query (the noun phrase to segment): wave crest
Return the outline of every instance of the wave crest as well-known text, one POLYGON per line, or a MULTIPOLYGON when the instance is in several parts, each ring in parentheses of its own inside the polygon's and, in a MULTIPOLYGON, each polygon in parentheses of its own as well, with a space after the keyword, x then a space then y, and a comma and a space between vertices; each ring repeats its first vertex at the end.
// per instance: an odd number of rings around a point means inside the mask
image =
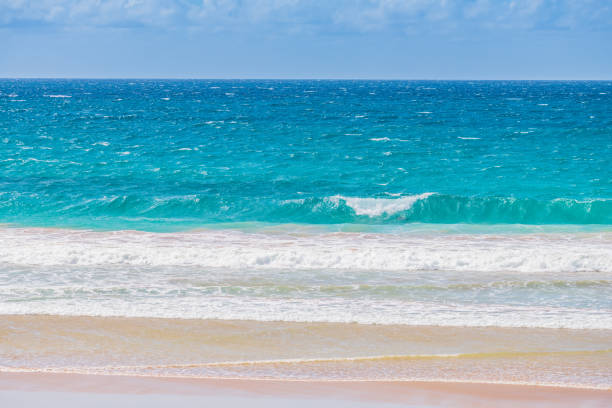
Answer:
POLYGON ((426 223, 472 223, 535 224, 612 224, 612 200, 600 199, 584 201, 563 198, 543 201, 527 198, 499 197, 468 197, 440 194, 430 192, 417 195, 403 196, 396 198, 365 198, 336 195, 330 197, 285 201, 279 212, 290 209, 294 213, 301 213, 304 218, 312 218, 319 217, 318 221, 326 223, 350 222, 401 223, 419 222, 426 223))
POLYGON ((208 223, 253 221, 279 223, 342 224, 391 224, 428 223, 451 224, 519 224, 540 225, 565 224, 578 225, 593 224, 612 225, 612 199, 581 200, 566 198, 543 200, 524 198, 489 196, 461 196, 427 192, 422 194, 393 197, 362 197, 339 195, 284 200, 270 197, 253 197, 234 199, 217 195, 193 194, 152 197, 141 195, 107 196, 84 199, 75 201, 72 197, 43 197, 36 194, 0 193, 0 219, 9 222, 14 219, 27 225, 29 219, 67 220, 65 225, 81 225, 78 220, 83 221, 85 226, 95 226, 96 219, 107 229, 112 220, 121 222, 124 228, 147 229, 146 224, 139 224, 143 219, 164 221, 164 225, 182 224, 197 226, 208 223))

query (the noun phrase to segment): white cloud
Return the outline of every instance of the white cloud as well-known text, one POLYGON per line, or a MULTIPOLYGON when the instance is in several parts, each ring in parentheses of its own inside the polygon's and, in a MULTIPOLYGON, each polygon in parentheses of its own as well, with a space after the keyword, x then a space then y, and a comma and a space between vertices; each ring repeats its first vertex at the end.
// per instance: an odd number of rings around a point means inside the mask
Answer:
POLYGON ((38 23, 66 27, 150 26, 155 27, 194 27, 202 29, 243 30, 251 27, 277 29, 299 32, 300 27, 315 27, 320 31, 354 31, 358 32, 384 30, 417 31, 429 28, 443 31, 463 26, 504 29, 610 28, 612 19, 612 2, 604 0, 364 0, 159 0, 0 0, 0 24, 17 28, 38 23))

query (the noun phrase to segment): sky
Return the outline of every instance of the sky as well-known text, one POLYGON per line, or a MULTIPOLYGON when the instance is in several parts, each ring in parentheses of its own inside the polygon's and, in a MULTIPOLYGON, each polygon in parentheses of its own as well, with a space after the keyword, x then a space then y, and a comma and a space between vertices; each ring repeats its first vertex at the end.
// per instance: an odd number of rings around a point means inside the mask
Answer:
POLYGON ((281 78, 396 79, 612 79, 612 0, 238 0, 0 0, 0 77, 171 78, 281 78))

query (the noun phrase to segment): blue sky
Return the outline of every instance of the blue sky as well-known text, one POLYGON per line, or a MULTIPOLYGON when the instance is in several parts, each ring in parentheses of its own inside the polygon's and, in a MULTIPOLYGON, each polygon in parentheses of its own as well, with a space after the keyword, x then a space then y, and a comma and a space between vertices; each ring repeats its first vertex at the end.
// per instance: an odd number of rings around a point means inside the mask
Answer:
POLYGON ((0 0, 0 77, 107 77, 218 78, 395 78, 418 79, 612 79, 612 0, 285 0, 0 0))

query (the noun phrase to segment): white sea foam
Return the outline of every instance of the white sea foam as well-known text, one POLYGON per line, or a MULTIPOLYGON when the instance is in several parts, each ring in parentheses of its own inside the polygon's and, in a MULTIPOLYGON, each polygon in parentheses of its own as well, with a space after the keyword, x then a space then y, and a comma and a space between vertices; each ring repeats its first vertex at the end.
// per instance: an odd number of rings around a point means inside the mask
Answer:
MULTIPOLYGON (((230 230, 208 230, 174 233, 152 233, 133 231, 98 232, 77 230, 0 228, 0 314, 39 314, 165 317, 180 318, 344 322, 417 325, 597 328, 612 329, 612 313, 606 292, 612 277, 612 232, 573 234, 511 234, 371 233, 287 232, 295 229, 276 229, 267 233, 230 230)), ((358 200, 356 207, 376 211, 381 209, 358 200)))
POLYGON ((43 96, 51 98, 69 98, 73 97, 71 95, 55 94, 46 94, 43 96))
POLYGON ((387 142, 391 141, 398 142, 409 142, 409 140, 407 139, 402 139, 394 138, 392 139, 387 137, 383 137, 381 138, 372 138, 368 139, 371 141, 382 142, 387 142))
POLYGON ((415 202, 427 198, 435 193, 428 192, 422 194, 390 199, 386 198, 365 198, 341 196, 341 195, 330 197, 329 198, 332 202, 337 203, 341 200, 354 210, 356 215, 365 215, 371 217, 376 217, 386 214, 388 215, 407 210, 411 208, 415 202))
MULTIPOLYGON (((205 268, 318 270, 325 269, 399 271, 465 271, 493 273, 498 272, 577 272, 584 271, 612 273, 612 233, 574 234, 511 234, 507 235, 483 234, 431 234, 323 233, 304 234, 268 233, 250 233, 228 230, 210 230, 180 233, 151 233, 131 231, 100 232, 56 229, 30 229, 2 228, 0 232, 0 265, 27 266, 107 266, 112 265, 135 266, 195 266, 205 268)), ((395 202, 403 199, 379 199, 376 204, 364 199, 348 199, 360 212, 373 214, 388 210, 378 203, 388 201, 393 202, 391 210, 397 210, 399 205, 408 206, 417 198, 406 197, 402 204, 395 202)))
POLYGON ((546 307, 523 307, 519 306, 448 304, 389 300, 379 301, 364 299, 289 299, 269 298, 265 299, 223 296, 157 298, 152 296, 147 298, 131 299, 107 298, 77 302, 73 299, 54 299, 44 302, 21 302, 2 304, 0 311, 5 314, 36 314, 104 316, 147 317, 195 319, 244 320, 267 321, 353 323, 366 324, 402 324, 423 326, 516 327, 566 328, 575 329, 612 329, 612 313, 608 310, 587 310, 546 307))

